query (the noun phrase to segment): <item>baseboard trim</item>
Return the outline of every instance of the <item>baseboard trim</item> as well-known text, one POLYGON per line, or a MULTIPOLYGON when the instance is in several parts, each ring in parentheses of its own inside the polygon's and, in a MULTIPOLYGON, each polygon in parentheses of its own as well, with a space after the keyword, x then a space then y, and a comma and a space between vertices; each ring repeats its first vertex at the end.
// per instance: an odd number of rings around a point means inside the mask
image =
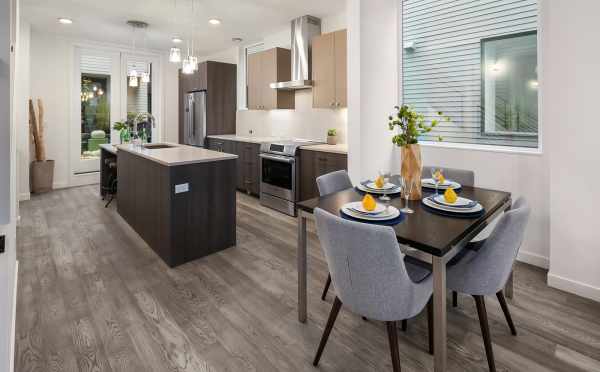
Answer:
POLYGON ((547 281, 549 286, 555 288, 587 298, 596 301, 600 302, 600 288, 592 286, 588 284, 566 278, 560 276, 552 273, 548 273, 547 281))
POLYGON ((10 372, 14 372, 14 361, 15 349, 16 327, 16 315, 17 301, 18 281, 19 261, 17 260, 15 264, 15 273, 13 295, 13 303, 12 316, 11 341, 9 369, 10 372))
POLYGON ((520 251, 517 257, 517 260, 531 265, 546 269, 549 269, 549 258, 545 257, 541 255, 529 252, 524 251, 520 251))
POLYGON ((19 201, 25 201, 30 200, 31 196, 32 195, 28 192, 19 194, 19 201))

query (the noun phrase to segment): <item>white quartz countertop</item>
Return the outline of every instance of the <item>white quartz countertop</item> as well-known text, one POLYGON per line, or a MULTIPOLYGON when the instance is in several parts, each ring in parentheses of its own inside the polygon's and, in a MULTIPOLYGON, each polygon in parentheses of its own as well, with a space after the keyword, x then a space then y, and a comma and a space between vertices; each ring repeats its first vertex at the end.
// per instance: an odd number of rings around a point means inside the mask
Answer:
POLYGON ((302 146, 301 149, 314 151, 334 153, 343 154, 347 154, 348 152, 348 148, 347 144, 338 144, 334 145, 322 144, 318 144, 316 145, 312 145, 302 146))
POLYGON ((101 144, 98 146, 105 150, 113 154, 116 154, 117 150, 117 149, 114 145, 110 144, 101 144))
POLYGON ((176 144, 165 143, 174 147, 155 149, 145 148, 131 144, 115 145, 119 151, 125 151, 156 162, 166 166, 175 166, 200 163, 237 159, 237 155, 214 151, 198 147, 176 144))
POLYGON ((232 135, 212 135, 206 136, 209 138, 227 140, 242 142, 256 143, 259 144, 278 141, 286 139, 279 137, 268 137, 270 136, 261 137, 243 136, 231 134, 232 135))

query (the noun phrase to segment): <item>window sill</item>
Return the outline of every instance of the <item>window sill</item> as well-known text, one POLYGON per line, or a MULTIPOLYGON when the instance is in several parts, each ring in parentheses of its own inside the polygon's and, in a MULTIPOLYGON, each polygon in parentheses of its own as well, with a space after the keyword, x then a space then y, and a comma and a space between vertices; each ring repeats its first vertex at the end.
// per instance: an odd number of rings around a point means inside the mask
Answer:
POLYGON ((512 154, 517 154, 539 156, 544 154, 540 147, 536 148, 530 148, 516 147, 504 146, 486 145, 470 144, 456 143, 440 142, 422 141, 418 143, 425 147, 466 150, 471 150, 488 152, 492 152, 512 154))

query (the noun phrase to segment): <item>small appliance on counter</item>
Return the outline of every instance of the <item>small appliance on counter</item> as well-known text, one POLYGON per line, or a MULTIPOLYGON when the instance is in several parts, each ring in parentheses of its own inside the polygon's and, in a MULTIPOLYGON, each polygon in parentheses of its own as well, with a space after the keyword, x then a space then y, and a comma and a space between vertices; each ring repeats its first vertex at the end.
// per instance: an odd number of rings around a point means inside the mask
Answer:
POLYGON ((322 144, 323 142, 299 139, 262 143, 260 151, 260 203, 265 206, 282 212, 291 216, 296 216, 296 203, 299 197, 299 173, 300 169, 298 149, 302 146, 318 144, 322 144))

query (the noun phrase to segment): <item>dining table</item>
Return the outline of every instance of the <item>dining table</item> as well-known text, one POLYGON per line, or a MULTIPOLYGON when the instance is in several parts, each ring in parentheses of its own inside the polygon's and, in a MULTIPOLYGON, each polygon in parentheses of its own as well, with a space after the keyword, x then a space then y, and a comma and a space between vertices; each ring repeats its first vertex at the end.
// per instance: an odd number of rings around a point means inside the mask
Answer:
MULTIPOLYGON (((403 215, 398 224, 391 226, 394 230, 399 244, 406 247, 420 259, 431 264, 433 279, 434 335, 434 371, 439 372, 446 371, 447 363, 447 307, 446 264, 499 216, 511 207, 511 193, 478 187, 463 187, 458 192, 459 196, 478 201, 485 209, 479 216, 467 218, 441 215, 424 205, 421 200, 408 201, 408 205, 415 213, 403 215)), ((364 193, 356 188, 350 188, 332 194, 303 201, 297 203, 298 240, 297 245, 298 293, 298 320, 304 324, 307 320, 307 220, 314 219, 313 212, 317 207, 338 216, 342 216, 341 207, 347 203, 363 200, 364 193)), ((400 210, 405 204, 405 200, 395 194, 388 203, 400 210)), ((512 275, 506 290, 508 295, 512 296, 512 275)), ((434 192, 423 187, 423 198, 434 192)))

